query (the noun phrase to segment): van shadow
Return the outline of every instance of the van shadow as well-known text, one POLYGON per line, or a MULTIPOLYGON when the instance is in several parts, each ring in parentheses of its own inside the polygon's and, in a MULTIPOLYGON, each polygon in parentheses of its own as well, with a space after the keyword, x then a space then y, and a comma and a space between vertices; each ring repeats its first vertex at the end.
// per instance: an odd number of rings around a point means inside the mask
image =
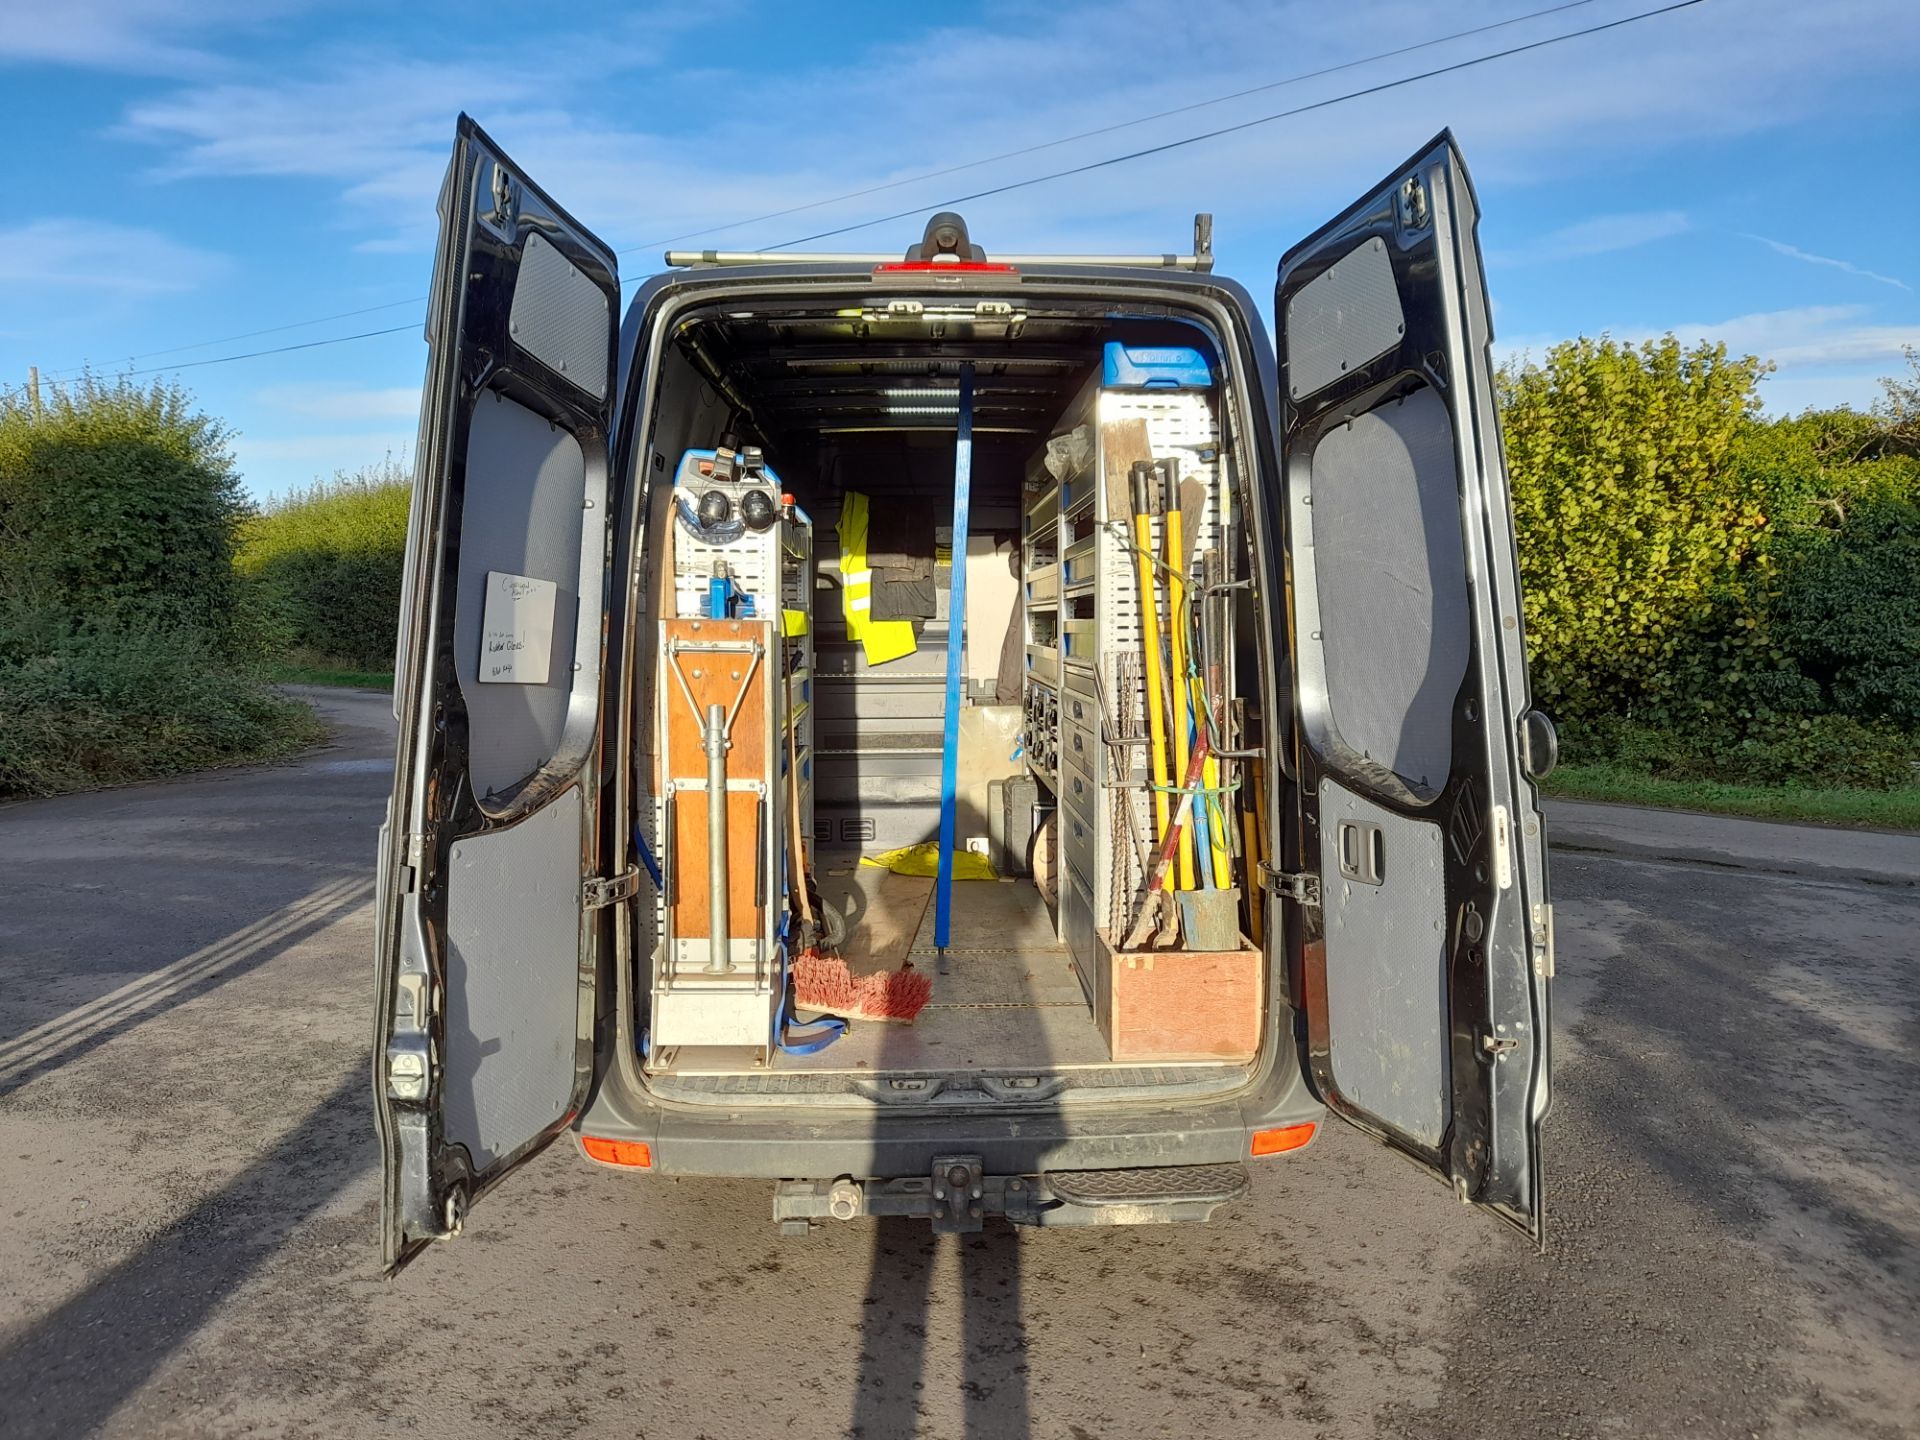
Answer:
POLYGON ((366 1074, 357 1066, 287 1134, 224 1187, 153 1237, 144 1247, 56 1309, 25 1328, 0 1355, 0 1433, 12 1440, 57 1440, 93 1432, 140 1389, 286 1241, 289 1234, 356 1181, 373 1156, 365 1131, 366 1074))
MULTIPOLYGON (((926 1219, 871 1219, 872 1238, 855 1393, 848 1435, 877 1440, 928 1433, 928 1414, 945 1410, 935 1378, 956 1373, 966 1437, 1024 1437, 1033 1433, 1027 1334, 1023 1294, 1023 1227, 990 1217, 978 1233, 942 1236, 930 1233, 926 1219), (946 1356, 932 1352, 935 1334, 959 1343, 959 1365, 949 1373, 946 1356), (958 1335, 943 1323, 958 1299, 958 1335), (954 1286, 935 1298, 934 1284, 954 1286)), ((1051 1050, 1038 1007, 1009 1005, 995 1008, 994 1054, 1018 1057, 997 1078, 1036 1074, 1049 1067, 1051 1050)), ((994 940, 985 926, 965 923, 969 893, 981 895, 991 882, 956 883, 949 975, 935 975, 933 1000, 918 1024, 939 1023, 943 989, 951 994, 964 967, 1005 959, 984 953, 994 940)), ((890 1027, 874 1067, 925 1073, 924 1051, 912 1044, 904 1027, 890 1027)), ((985 1174, 1027 1174, 1041 1167, 1044 1156, 1016 1160, 987 1148, 982 1155, 985 1174)), ((1052 1128, 1059 1109, 1044 1103, 1022 1109, 1022 1121, 1043 1132, 1052 1128)), ((914 964, 932 969, 936 956, 916 947, 914 964)), ((883 1113, 875 1117, 875 1140, 884 1134, 891 1118, 883 1113)), ((944 1092, 954 1097, 961 1081, 944 1092)))

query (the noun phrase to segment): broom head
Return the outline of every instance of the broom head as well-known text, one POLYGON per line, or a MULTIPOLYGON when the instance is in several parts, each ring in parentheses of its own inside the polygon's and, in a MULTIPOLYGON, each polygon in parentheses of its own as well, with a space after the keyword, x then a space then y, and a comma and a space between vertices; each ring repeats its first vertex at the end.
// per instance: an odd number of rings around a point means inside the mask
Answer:
POLYGON ((796 1009, 854 1019, 911 1023, 931 997, 932 979, 906 962, 898 970, 882 970, 855 977, 844 960, 811 947, 797 955, 792 966, 796 1009))

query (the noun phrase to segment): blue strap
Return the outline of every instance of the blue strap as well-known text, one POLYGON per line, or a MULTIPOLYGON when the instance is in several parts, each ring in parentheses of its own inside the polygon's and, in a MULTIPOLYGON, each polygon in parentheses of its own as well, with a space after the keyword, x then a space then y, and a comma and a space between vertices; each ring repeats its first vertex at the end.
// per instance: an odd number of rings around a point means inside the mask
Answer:
POLYGON ((640 860, 656 888, 664 890, 663 873, 656 859, 652 854, 644 836, 636 829, 635 838, 640 860))
POLYGON ((940 829, 936 896, 935 947, 943 953, 949 944, 957 811, 957 773, 959 717, 963 698, 967 538, 970 525, 970 495, 974 370, 969 362, 960 366, 952 527, 952 559, 949 603, 945 723, 943 743, 940 829))
POLYGON ((848 1027, 847 1021, 838 1017, 823 1017, 815 1023, 819 1027, 790 1042, 786 1037, 788 1021, 787 999, 789 988, 789 934, 791 915, 783 916, 777 943, 779 959, 779 992, 772 1030, 772 1045, 780 1052, 797 1055, 810 1055, 823 1050, 844 1034, 848 1027))

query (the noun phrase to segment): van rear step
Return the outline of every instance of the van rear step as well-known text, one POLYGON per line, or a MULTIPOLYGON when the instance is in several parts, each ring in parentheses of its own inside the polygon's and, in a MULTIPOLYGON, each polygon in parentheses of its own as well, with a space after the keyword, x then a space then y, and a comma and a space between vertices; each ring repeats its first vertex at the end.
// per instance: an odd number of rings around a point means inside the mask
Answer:
POLYGON ((775 1185, 773 1212, 783 1234, 804 1235, 820 1220, 868 1217, 901 1217, 930 1219, 936 1233, 968 1233, 980 1230, 987 1215, 999 1216, 1015 1224, 1047 1227, 1204 1222, 1220 1207, 1244 1196, 1250 1183, 1246 1169, 1237 1164, 1067 1172, 1037 1176, 995 1176, 983 1174, 978 1156, 945 1156, 933 1162, 930 1175, 889 1179, 784 1180, 775 1185))

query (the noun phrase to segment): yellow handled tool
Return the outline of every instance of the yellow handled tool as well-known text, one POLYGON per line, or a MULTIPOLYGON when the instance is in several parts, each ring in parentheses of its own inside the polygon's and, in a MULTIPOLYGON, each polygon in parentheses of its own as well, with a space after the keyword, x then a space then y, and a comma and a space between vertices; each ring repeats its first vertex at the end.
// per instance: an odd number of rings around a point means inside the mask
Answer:
POLYGON ((1131 466, 1130 479, 1144 657, 1144 673, 1155 822, 1155 844, 1164 839, 1168 828, 1170 776, 1167 759, 1156 587, 1154 581, 1151 524, 1153 468, 1150 462, 1140 461, 1131 466))
MULTIPOLYGON (((1175 774, 1186 774, 1191 751, 1188 719, 1191 691, 1188 675, 1186 637, 1187 627, 1183 516, 1179 504, 1169 504, 1164 513, 1165 562, 1169 575, 1168 584, 1172 711, 1175 774)), ((1181 830, 1175 889, 1191 890, 1196 887, 1195 854, 1192 827, 1181 830)))

